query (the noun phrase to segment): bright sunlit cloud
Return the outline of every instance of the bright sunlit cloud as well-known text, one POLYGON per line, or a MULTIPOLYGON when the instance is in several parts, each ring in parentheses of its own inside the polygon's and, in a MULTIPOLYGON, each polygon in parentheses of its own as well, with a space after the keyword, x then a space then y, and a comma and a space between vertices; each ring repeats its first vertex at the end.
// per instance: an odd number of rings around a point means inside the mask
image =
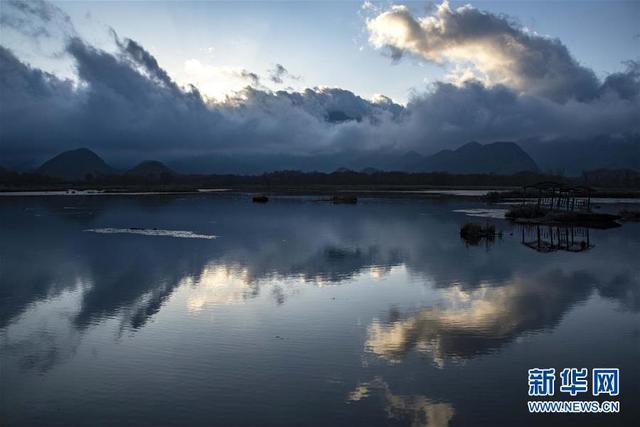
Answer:
POLYGON ((453 81, 460 83, 460 79, 478 78, 492 85, 504 85, 524 94, 541 95, 561 102, 571 97, 586 99, 593 97, 599 83, 593 71, 579 64, 571 55, 565 45, 558 40, 536 34, 505 17, 480 10, 468 5, 452 9, 447 1, 443 1, 432 13, 422 17, 414 15, 407 6, 395 5, 384 11, 376 11, 376 15, 366 20, 370 44, 377 49, 387 49, 392 57, 397 60, 407 53, 428 62, 445 65, 451 64, 464 72, 455 72, 453 81))
POLYGON ((220 102, 224 100, 227 96, 239 91, 248 86, 257 88, 261 87, 260 77, 257 74, 240 67, 219 66, 203 63, 197 59, 190 59, 184 62, 184 71, 186 76, 186 80, 179 83, 184 84, 192 84, 197 87, 203 95, 212 100, 220 102))

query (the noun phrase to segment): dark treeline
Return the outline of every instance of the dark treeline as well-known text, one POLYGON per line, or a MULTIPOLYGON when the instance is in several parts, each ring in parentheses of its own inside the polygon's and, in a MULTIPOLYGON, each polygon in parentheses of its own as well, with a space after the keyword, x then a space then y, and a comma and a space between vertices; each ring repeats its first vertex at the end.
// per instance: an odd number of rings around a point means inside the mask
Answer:
POLYGON ((186 175, 165 173, 156 175, 136 176, 125 174, 118 174, 97 176, 87 175, 84 180, 74 181, 66 181, 34 173, 7 172, 0 175, 0 189, 8 190, 15 189, 90 188, 152 188, 160 190, 172 190, 200 188, 239 188, 254 187, 269 188, 274 187, 299 188, 325 186, 363 187, 367 186, 379 188, 385 187, 509 187, 526 185, 544 181, 554 181, 570 184, 579 184, 602 188, 640 189, 640 173, 633 170, 601 170, 585 172, 581 177, 570 177, 532 172, 524 172, 511 175, 477 174, 467 174, 461 175, 438 172, 428 173, 386 172, 378 171, 369 173, 344 170, 330 173, 290 171, 279 171, 257 175, 186 175))

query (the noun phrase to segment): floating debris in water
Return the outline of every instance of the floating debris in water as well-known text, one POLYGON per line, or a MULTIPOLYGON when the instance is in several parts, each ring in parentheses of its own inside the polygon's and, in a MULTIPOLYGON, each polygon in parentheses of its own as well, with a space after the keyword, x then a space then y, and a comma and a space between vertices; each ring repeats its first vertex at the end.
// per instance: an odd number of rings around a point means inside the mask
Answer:
POLYGON ((255 203, 266 203, 270 200, 269 199, 267 196, 263 195, 260 195, 258 196, 254 196, 252 200, 255 203))
POLYGON ((334 195, 331 201, 335 204, 356 204, 357 202, 357 197, 353 195, 334 195))
POLYGON ((155 229, 140 228, 99 228, 95 229, 87 229, 83 231, 105 234, 136 234, 148 236, 159 236, 180 238, 203 239, 214 239, 218 237, 214 235, 199 234, 189 231, 155 229))
POLYGON ((478 208, 474 209, 461 209, 453 210, 453 212, 460 213, 464 213, 468 216, 477 217, 491 218, 498 219, 504 219, 507 211, 506 209, 487 209, 478 208))

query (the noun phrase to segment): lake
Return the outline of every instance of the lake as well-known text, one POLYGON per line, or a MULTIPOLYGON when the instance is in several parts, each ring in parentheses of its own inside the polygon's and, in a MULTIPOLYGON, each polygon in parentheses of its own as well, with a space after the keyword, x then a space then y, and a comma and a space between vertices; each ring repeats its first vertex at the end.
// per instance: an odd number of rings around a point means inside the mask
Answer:
POLYGON ((0 197, 0 424, 11 426, 271 426, 386 425, 433 426, 636 425, 640 415, 640 223, 607 230, 519 228, 495 215, 471 216, 491 207, 469 200, 361 199, 357 205, 334 205, 303 197, 280 197, 263 204, 252 204, 249 195, 203 194, 197 195, 82 197, 0 197), (619 414, 547 415, 527 413, 527 370, 535 367, 620 368, 619 414), (459 227, 467 221, 490 222, 503 232, 501 238, 471 246, 459 239, 459 227), (540 231, 543 240, 571 236, 577 243, 571 252, 559 245, 532 243, 540 231))

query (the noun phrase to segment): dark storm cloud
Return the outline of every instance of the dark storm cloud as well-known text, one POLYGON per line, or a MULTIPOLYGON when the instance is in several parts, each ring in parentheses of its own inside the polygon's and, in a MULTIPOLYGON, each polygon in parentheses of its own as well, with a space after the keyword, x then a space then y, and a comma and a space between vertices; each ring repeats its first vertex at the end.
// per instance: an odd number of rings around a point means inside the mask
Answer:
POLYGON ((136 42, 127 38, 122 41, 119 40, 114 30, 113 33, 114 37, 118 46, 122 51, 127 53, 129 58, 144 69, 150 76, 165 84, 168 87, 175 88, 175 85, 165 70, 160 67, 156 59, 140 45, 136 42))
POLYGON ((241 70, 239 74, 241 78, 248 80, 251 84, 253 86, 259 86, 260 84, 260 79, 258 75, 256 73, 248 71, 243 69, 244 70, 241 70))
MULTIPOLYGON (((520 140, 527 138, 546 139, 560 137, 582 138, 611 133, 622 134, 640 132, 640 75, 638 62, 628 61, 626 70, 610 75, 602 82, 590 77, 594 73, 576 63, 560 42, 529 35, 512 27, 507 20, 468 8, 444 11, 439 18, 452 27, 439 36, 441 41, 421 41, 425 24, 418 21, 402 9, 394 8, 389 13, 406 27, 413 44, 404 46, 403 51, 445 52, 449 49, 466 48, 473 35, 490 49, 507 50, 498 52, 501 58, 515 53, 501 45, 501 41, 517 42, 528 54, 509 56, 516 64, 497 76, 498 82, 465 81, 456 83, 437 82, 424 92, 415 95, 404 108, 383 95, 368 101, 348 90, 337 88, 311 88, 300 91, 270 91, 260 85, 260 76, 248 70, 242 70, 240 77, 246 79, 250 86, 216 103, 206 101, 195 86, 179 87, 155 57, 138 42, 114 34, 115 52, 97 49, 72 31, 64 31, 64 51, 74 64, 77 80, 72 82, 27 65, 6 48, 0 48, 0 91, 4 100, 0 105, 0 139, 3 158, 48 156, 66 149, 87 146, 106 156, 120 156, 135 160, 146 158, 168 159, 218 153, 280 153, 297 155, 362 151, 394 148, 401 152, 413 149, 424 153, 473 140, 487 142, 499 139, 520 140)), ((34 7, 13 3, 3 10, 3 22, 18 15, 47 29, 59 21, 73 29, 68 17, 47 2, 34 7)), ((269 74, 270 80, 291 77, 283 66, 279 65, 269 74)))
POLYGON ((503 139, 516 140, 521 139, 527 135, 545 138, 552 138, 568 135, 578 138, 585 138, 599 134, 639 132, 638 113, 640 105, 637 93, 640 83, 634 68, 615 76, 616 85, 608 79, 599 89, 601 95, 587 102, 572 100, 560 104, 543 97, 519 94, 512 89, 502 85, 488 87, 477 81, 470 81, 460 85, 438 82, 433 91, 414 97, 406 107, 408 114, 404 128, 408 138, 421 136, 448 144, 456 141, 478 139, 487 141, 503 139))
MULTIPOLYGON (((309 89, 301 93, 270 92, 248 87, 224 103, 207 105, 195 88, 183 89, 178 87, 158 64, 154 57, 135 42, 127 39, 118 43, 119 51, 115 55, 95 48, 74 36, 68 40, 66 50, 73 60, 80 84, 74 85, 23 64, 7 49, 3 48, 0 65, 3 72, 2 91, 10 102, 2 103, 2 148, 7 151, 36 150, 53 152, 80 145, 98 149, 103 152, 116 151, 140 152, 155 149, 160 154, 222 150, 263 151, 278 149, 301 153, 314 149, 330 148, 335 138, 328 118, 333 111, 341 111, 354 121, 376 116, 384 117, 390 110, 402 108, 395 104, 377 104, 363 99, 348 91, 335 89, 309 89), (8 120, 18 115, 20 120, 8 120)), ((246 78, 257 82, 257 75, 246 72, 246 78)))
POLYGON ((56 6, 42 0, 21 1, 13 0, 7 0, 3 2, 3 9, 0 15, 0 25, 8 27, 32 37, 49 37, 61 34, 75 34, 75 30, 70 18, 56 6))
POLYGON ((298 80, 301 78, 299 76, 295 76, 289 73, 287 69, 281 64, 276 64, 273 69, 269 70, 269 79, 274 83, 278 84, 282 84, 285 79, 298 80))
POLYGON ((610 74, 605 80, 599 91, 600 96, 607 96, 608 93, 612 93, 625 100, 632 100, 640 95, 640 84, 638 83, 640 80, 640 62, 638 61, 628 60, 630 61, 626 61, 626 71, 610 74))
POLYGON ((285 76, 287 72, 285 68, 280 64, 276 64, 276 65, 273 70, 270 71, 270 80, 275 83, 279 83, 279 84, 283 83, 283 76, 285 76))
POLYGON ((74 88, 72 82, 60 79, 55 76, 30 67, 19 61, 10 50, 0 46, 0 93, 2 97, 0 104, 0 137, 2 153, 7 158, 21 151, 28 151, 42 148, 45 136, 54 140, 70 137, 69 133, 70 129, 65 132, 60 133, 59 123, 73 124, 68 120, 77 110, 80 95, 74 88))
MULTIPOLYGON (((279 91, 274 93, 268 92, 261 92, 259 96, 266 97, 279 97, 287 100, 292 107, 302 109, 307 113, 319 119, 326 119, 331 112, 339 112, 352 119, 361 120, 364 118, 372 118, 389 113, 393 116, 396 116, 403 110, 401 106, 392 102, 388 98, 383 102, 372 102, 356 95, 352 92, 347 90, 336 88, 314 88, 296 92, 279 91)), ((254 96, 259 95, 255 91, 254 96)))

